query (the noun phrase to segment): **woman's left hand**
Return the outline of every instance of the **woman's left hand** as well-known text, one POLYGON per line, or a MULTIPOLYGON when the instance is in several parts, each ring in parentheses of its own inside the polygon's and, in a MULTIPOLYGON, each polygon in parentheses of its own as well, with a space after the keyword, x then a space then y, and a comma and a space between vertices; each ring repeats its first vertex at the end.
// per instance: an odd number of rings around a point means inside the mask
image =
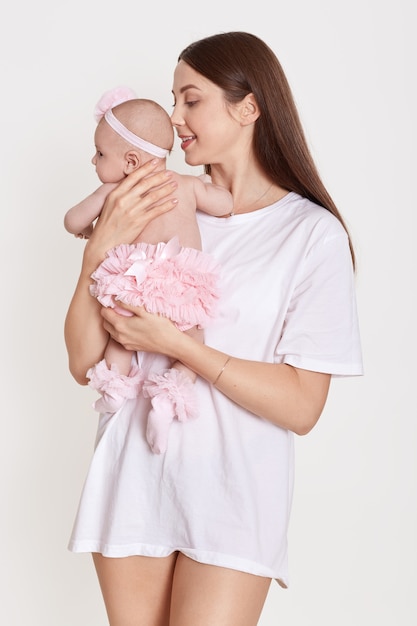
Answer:
POLYGON ((104 328, 114 339, 128 350, 151 352, 164 354, 171 357, 175 357, 174 351, 176 343, 180 340, 182 334, 172 322, 166 317, 147 312, 144 307, 138 307, 130 306, 118 301, 118 305, 131 313, 131 316, 120 315, 110 308, 102 307, 101 314, 104 319, 103 324, 104 328))

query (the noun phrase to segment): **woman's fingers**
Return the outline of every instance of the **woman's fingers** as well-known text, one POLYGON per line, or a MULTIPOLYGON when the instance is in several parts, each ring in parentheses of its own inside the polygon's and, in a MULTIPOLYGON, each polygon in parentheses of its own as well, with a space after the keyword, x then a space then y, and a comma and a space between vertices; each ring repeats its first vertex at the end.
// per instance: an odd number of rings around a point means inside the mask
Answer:
MULTIPOLYGON (((113 339, 120 343, 127 348, 127 342, 132 341, 131 335, 134 335, 135 344, 128 348, 130 349, 141 349, 140 342, 140 329, 136 324, 132 334, 131 324, 126 324, 127 321, 132 321, 132 317, 128 317, 117 313, 111 308, 102 307, 101 314, 104 319, 103 324, 104 329, 109 332, 113 339)), ((144 307, 133 307, 120 302, 118 305, 132 313, 137 322, 142 315, 146 314, 144 307)))
POLYGON ((146 163, 123 179, 120 183, 109 195, 113 200, 120 198, 125 198, 133 200, 134 202, 141 198, 147 197, 146 201, 144 205, 150 204, 162 198, 173 190, 169 188, 162 189, 172 183, 173 171, 165 170, 154 172, 155 168, 158 164, 158 160, 154 160, 146 163), (149 194, 152 189, 152 195, 149 194))
MULTIPOLYGON (((139 169, 124 179, 108 196, 98 223, 103 228, 103 223, 110 223, 115 230, 122 227, 131 230, 134 239, 151 220, 174 207, 176 203, 174 193, 177 187, 177 182, 172 180, 172 173, 168 171, 158 172, 143 178, 143 174, 138 178, 139 169), (133 181, 127 182, 131 176, 133 181)), ((147 164, 138 169, 146 168, 147 164)))
MULTIPOLYGON (((123 309, 129 312, 138 317, 145 315, 147 313, 146 309, 142 306, 138 306, 130 305, 116 298, 118 307, 123 309)), ((114 313, 113 310, 112 313, 114 313)), ((104 310, 103 313, 104 315, 104 310)))
POLYGON ((141 350, 149 352, 169 353, 166 350, 170 342, 167 340, 175 333, 179 332, 174 325, 168 318, 150 313, 143 307, 136 307, 123 304, 119 302, 117 303, 134 315, 130 316, 120 315, 110 308, 103 308, 101 314, 104 319, 103 324, 104 329, 119 343, 129 350, 141 350))
POLYGON ((114 189, 107 196, 103 209, 89 241, 89 246, 86 250, 90 265, 99 263, 104 257, 106 251, 121 243, 130 243, 136 240, 141 233, 152 220, 171 210, 176 204, 175 191, 178 185, 172 178, 172 172, 160 171, 152 174, 154 166, 147 163, 128 176, 114 189))
MULTIPOLYGON (((155 169, 161 162, 157 159, 153 159, 140 166, 138 169, 131 173, 123 179, 116 189, 122 189, 124 193, 128 191, 144 179, 149 176, 153 173, 155 169)), ((167 170, 164 170, 158 173, 161 174, 166 174, 167 170)))
POLYGON ((144 213, 152 207, 155 203, 168 201, 173 199, 172 195, 177 187, 177 183, 172 180, 172 173, 164 171, 160 173, 155 173, 144 179, 140 178, 127 185, 127 180, 138 172, 135 172, 127 177, 109 194, 102 211, 101 219, 109 219, 109 213, 113 214, 115 210, 119 217, 130 217, 136 213, 140 215, 144 213), (167 197, 171 195, 171 199, 167 197))

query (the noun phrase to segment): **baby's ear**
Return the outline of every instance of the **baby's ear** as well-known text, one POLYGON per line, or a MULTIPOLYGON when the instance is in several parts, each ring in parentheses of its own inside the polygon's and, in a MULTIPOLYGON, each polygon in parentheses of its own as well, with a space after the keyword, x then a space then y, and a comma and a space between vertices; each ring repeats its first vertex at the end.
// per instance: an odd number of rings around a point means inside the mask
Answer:
POLYGON ((125 154, 124 161, 125 162, 124 169, 124 174, 127 175, 131 173, 140 167, 141 163, 139 155, 136 151, 130 151, 125 154))

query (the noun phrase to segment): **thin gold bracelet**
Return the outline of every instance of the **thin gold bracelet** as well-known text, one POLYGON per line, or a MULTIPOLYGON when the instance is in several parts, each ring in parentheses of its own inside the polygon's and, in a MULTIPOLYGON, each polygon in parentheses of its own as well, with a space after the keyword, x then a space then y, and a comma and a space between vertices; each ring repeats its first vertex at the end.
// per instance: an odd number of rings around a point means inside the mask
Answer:
POLYGON ((228 356, 224 364, 216 378, 212 384, 214 386, 215 386, 223 373, 227 365, 231 359, 233 357, 229 356, 228 356))

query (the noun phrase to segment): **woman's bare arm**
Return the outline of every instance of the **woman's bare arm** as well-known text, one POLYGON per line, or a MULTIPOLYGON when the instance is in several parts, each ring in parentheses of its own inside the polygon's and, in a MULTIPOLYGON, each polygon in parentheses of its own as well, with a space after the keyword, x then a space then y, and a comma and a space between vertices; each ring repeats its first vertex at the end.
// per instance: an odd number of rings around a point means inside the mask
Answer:
POLYGON ((258 416, 266 419, 279 426, 301 435, 309 432, 317 422, 326 402, 330 381, 330 375, 296 368, 286 364, 266 363, 235 358, 228 359, 229 355, 198 342, 187 334, 180 332, 168 319, 147 313, 144 309, 122 305, 127 309, 134 313, 133 317, 120 316, 108 309, 102 309, 101 314, 105 320, 104 327, 117 341, 129 349, 163 353, 181 362, 201 377, 212 383, 223 393, 236 403, 258 416))
POLYGON ((88 272, 83 268, 82 270, 66 316, 64 332, 69 361, 69 370, 77 382, 83 385, 87 384, 86 372, 92 365, 102 359, 108 339, 108 333, 104 330, 100 313, 101 304, 89 294, 89 287, 92 281, 88 272))
POLYGON ((173 194, 177 185, 170 180, 170 173, 164 171, 151 174, 159 162, 155 160, 147 163, 126 178, 108 196, 92 235, 85 246, 80 274, 68 311, 65 322, 65 339, 69 360, 70 371, 79 384, 87 384, 86 372, 92 365, 102 359, 108 339, 108 333, 103 328, 103 322, 100 312, 101 306, 89 292, 89 288, 92 281, 91 274, 105 257, 106 251, 121 243, 133 242, 151 220, 172 209, 177 204, 173 194))

